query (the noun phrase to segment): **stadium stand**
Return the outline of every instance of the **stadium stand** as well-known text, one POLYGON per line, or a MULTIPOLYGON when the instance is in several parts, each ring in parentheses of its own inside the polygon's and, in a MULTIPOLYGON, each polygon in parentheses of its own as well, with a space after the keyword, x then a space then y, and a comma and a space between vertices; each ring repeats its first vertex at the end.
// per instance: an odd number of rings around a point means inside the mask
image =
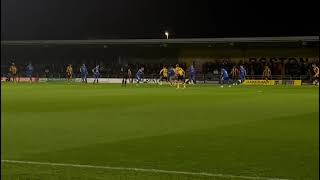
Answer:
POLYGON ((11 62, 15 62, 18 67, 18 76, 25 76, 25 69, 28 63, 32 63, 35 69, 35 77, 65 78, 65 69, 68 64, 72 64, 74 69, 75 77, 80 77, 78 70, 84 62, 90 70, 98 63, 101 67, 101 75, 108 78, 119 77, 121 67, 126 66, 130 66, 134 73, 139 67, 144 66, 146 75, 150 77, 158 76, 159 71, 163 65, 172 66, 178 63, 185 69, 193 63, 197 70, 197 79, 205 81, 216 80, 219 78, 219 70, 223 67, 230 71, 233 66, 242 64, 246 69, 248 74, 248 78, 257 79, 261 78, 262 73, 264 66, 268 65, 272 72, 272 79, 301 79, 307 81, 312 77, 311 64, 315 63, 319 65, 319 44, 318 37, 264 37, 262 38, 227 38, 205 39, 163 39, 129 40, 77 40, 45 41, 1 41, 1 45, 3 52, 1 56, 1 69, 3 77, 8 71, 11 62))

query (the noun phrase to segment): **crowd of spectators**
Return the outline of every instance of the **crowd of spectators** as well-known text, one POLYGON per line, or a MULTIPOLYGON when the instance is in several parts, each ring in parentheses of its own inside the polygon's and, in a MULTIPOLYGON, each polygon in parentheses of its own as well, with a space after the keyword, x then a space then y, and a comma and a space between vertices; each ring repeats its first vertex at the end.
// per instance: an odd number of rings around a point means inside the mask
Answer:
MULTIPOLYGON (((130 67, 133 73, 137 72, 140 67, 144 67, 144 73, 147 75, 157 75, 164 65, 168 67, 173 66, 179 62, 163 63, 158 63, 154 60, 147 63, 135 62, 131 62, 123 61, 119 62, 118 60, 98 61, 82 60, 84 61, 65 63, 46 63, 48 64, 40 63, 32 63, 32 61, 21 62, 13 61, 7 64, 1 64, 1 70, 3 73, 7 73, 10 66, 12 62, 16 62, 16 66, 18 70, 18 75, 23 76, 25 75, 26 67, 30 62, 34 68, 34 75, 41 77, 55 77, 59 78, 65 76, 66 72, 66 67, 70 64, 72 65, 73 71, 76 77, 80 75, 80 68, 84 63, 88 69, 89 75, 92 75, 91 71, 96 65, 100 65, 100 72, 103 77, 114 77, 118 76, 121 72, 121 68, 130 67)), ((186 68, 186 63, 179 63, 181 66, 186 68)))
MULTIPOLYGON (((238 66, 243 65, 247 71, 247 75, 262 75, 264 67, 267 66, 270 68, 272 75, 288 75, 293 77, 297 77, 311 75, 312 73, 311 63, 305 60, 299 60, 293 59, 273 61, 260 61, 250 59, 252 60, 243 62, 242 60, 237 62, 228 60, 214 60, 209 62, 203 63, 200 67, 196 65, 198 75, 199 74, 219 74, 222 67, 226 69, 230 72, 233 66, 238 66)), ((157 61, 151 61, 147 63, 133 62, 130 63, 126 62, 121 62, 116 60, 112 61, 99 61, 101 62, 87 60, 89 61, 83 61, 86 65, 90 74, 92 68, 99 64, 101 69, 100 69, 102 76, 107 77, 115 77, 119 75, 122 67, 130 67, 134 74, 140 67, 144 67, 146 75, 157 75, 162 67, 164 65, 168 67, 173 66, 179 62, 162 63, 157 63, 157 61)), ((39 77, 64 77, 66 71, 67 63, 58 63, 46 64, 37 63, 32 64, 35 70, 33 73, 39 77)), ((22 77, 29 62, 19 63, 17 61, 16 65, 19 73, 22 77)), ((76 63, 74 62, 69 64, 73 65, 73 69, 75 76, 79 76, 79 70, 82 63, 80 62, 76 63)), ((1 65, 2 72, 7 72, 10 64, 6 65, 1 65)), ((186 63, 179 63, 182 68, 186 69, 187 67, 186 63)))
POLYGON ((295 77, 310 75, 311 71, 311 67, 312 63, 305 60, 301 60, 299 61, 295 59, 289 60, 273 61, 259 61, 255 60, 243 62, 241 61, 237 62, 227 61, 228 60, 222 61, 216 61, 204 63, 202 67, 204 73, 216 72, 218 71, 223 67, 227 69, 229 71, 231 70, 233 66, 238 66, 243 65, 247 71, 248 76, 249 75, 262 75, 265 66, 269 67, 272 73, 272 75, 280 75, 284 76, 285 75, 295 77))

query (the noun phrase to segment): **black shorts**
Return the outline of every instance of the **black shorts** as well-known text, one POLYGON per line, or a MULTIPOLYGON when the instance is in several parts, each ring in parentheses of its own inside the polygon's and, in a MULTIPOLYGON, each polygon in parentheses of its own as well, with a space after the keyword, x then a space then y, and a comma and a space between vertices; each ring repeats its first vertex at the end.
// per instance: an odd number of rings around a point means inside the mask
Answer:
POLYGON ((168 81, 168 77, 162 76, 161 75, 160 80, 164 80, 168 81))
POLYGON ((67 74, 67 78, 69 79, 72 78, 72 74, 67 74))
POLYGON ((312 79, 312 81, 319 81, 319 77, 317 77, 313 76, 312 79))
POLYGON ((100 74, 94 74, 94 78, 96 79, 100 78, 100 74))
POLYGON ((184 81, 185 79, 185 77, 184 76, 178 75, 177 78, 178 81, 184 81))

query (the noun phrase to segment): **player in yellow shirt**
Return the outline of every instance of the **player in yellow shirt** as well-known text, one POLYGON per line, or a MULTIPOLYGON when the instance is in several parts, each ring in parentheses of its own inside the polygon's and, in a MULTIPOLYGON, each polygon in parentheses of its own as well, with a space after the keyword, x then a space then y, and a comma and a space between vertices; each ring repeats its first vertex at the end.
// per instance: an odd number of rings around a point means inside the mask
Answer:
POLYGON ((67 67, 66 72, 67 76, 67 80, 70 81, 72 79, 73 69, 71 64, 70 63, 67 67))
POLYGON ((176 72, 177 82, 177 88, 178 90, 181 82, 183 84, 183 88, 186 88, 185 77, 185 72, 177 63, 175 71, 176 72))
POLYGON ((271 71, 269 67, 267 66, 265 66, 265 68, 263 72, 263 79, 268 80, 272 79, 271 78, 271 71))
POLYGON ((160 74, 159 84, 162 85, 162 81, 165 80, 166 80, 167 83, 168 81, 168 70, 164 65, 160 72, 159 74, 160 74))
POLYGON ((12 76, 12 81, 15 82, 16 82, 17 70, 17 66, 16 68, 15 63, 12 63, 12 64, 9 69, 10 75, 11 78, 12 76))
POLYGON ((319 86, 319 69, 316 64, 312 64, 313 72, 314 70, 313 80, 313 84, 319 86))

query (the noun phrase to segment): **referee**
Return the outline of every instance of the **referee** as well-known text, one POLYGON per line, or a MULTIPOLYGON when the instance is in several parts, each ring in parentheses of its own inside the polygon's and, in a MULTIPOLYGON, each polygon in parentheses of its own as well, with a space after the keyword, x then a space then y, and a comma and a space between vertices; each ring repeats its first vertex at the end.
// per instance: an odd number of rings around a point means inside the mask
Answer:
POLYGON ((126 86, 127 82, 128 78, 129 79, 129 83, 132 78, 132 73, 130 67, 124 68, 122 66, 121 71, 122 81, 122 85, 120 86, 126 86))

